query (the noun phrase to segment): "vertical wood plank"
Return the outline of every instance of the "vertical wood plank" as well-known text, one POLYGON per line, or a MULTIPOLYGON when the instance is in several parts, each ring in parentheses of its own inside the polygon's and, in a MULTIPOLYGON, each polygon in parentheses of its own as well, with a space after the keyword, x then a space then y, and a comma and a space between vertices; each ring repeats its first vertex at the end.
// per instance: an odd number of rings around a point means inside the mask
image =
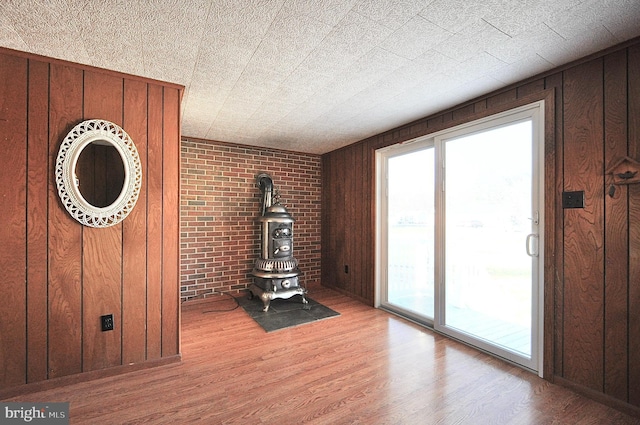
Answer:
POLYGON ((375 214, 376 197, 375 192, 376 184, 375 171, 376 167, 375 162, 374 151, 367 145, 363 145, 363 167, 366 175, 365 180, 366 184, 364 192, 368 201, 364 204, 369 208, 362 207, 365 239, 364 253, 366 264, 366 274, 365 278, 367 287, 366 298, 370 301, 370 305, 374 306, 375 296, 375 239, 376 231, 374 218, 375 214))
POLYGON ((338 181, 338 168, 336 161, 338 155, 331 153, 323 156, 323 176, 326 176, 325 191, 323 191, 324 202, 322 213, 322 222, 323 250, 325 254, 322 258, 322 271, 324 278, 323 283, 331 287, 337 287, 338 283, 337 268, 338 261, 337 256, 337 239, 335 235, 339 218, 338 217, 336 204, 340 203, 338 196, 340 188, 338 181))
POLYGON ((369 245, 368 240, 372 229, 369 228, 369 222, 367 218, 368 209, 364 207, 375 201, 375 199, 369 199, 369 194, 370 184, 368 178, 369 177, 366 145, 361 143, 358 146, 356 162, 360 173, 360 184, 358 196, 361 200, 356 204, 357 218, 360 231, 363 236, 362 240, 357 244, 358 248, 357 254, 360 265, 361 292, 363 298, 370 301, 370 305, 373 305, 373 300, 370 296, 373 281, 369 281, 369 274, 371 270, 371 266, 368 256, 368 249, 369 245))
POLYGON ((481 113, 487 109, 487 103, 486 99, 483 99, 474 103, 474 114, 478 114, 481 113))
POLYGON ((603 308, 604 304, 603 205, 602 163, 603 125, 602 60, 595 60, 565 71, 564 98, 564 190, 569 191, 583 190, 585 194, 585 209, 565 209, 564 242, 564 276, 565 280, 564 303, 564 378, 597 391, 603 391, 603 308))
POLYGON ((555 102, 553 106, 555 127, 553 137, 556 144, 553 148, 554 156, 553 181, 548 183, 552 184, 552 187, 547 186, 550 190, 545 201, 549 201, 549 197, 553 200, 554 216, 554 228, 553 251, 555 268, 551 270, 553 295, 553 307, 550 311, 553 315, 553 334, 545 334, 545 340, 553 337, 553 373, 545 376, 551 377, 555 375, 562 376, 563 372, 564 304, 564 271, 563 267, 564 259, 563 251, 564 237, 564 212, 560 201, 564 185, 563 154, 564 137, 563 128, 564 123, 563 106, 563 73, 557 73, 545 78, 545 88, 554 91, 555 102))
POLYGON ((355 229, 355 212, 354 183, 357 178, 354 168, 355 166, 355 154, 353 145, 347 148, 347 157, 345 163, 345 177, 344 179, 345 199, 344 203, 345 223, 344 231, 341 236, 343 240, 344 247, 343 264, 349 264, 349 274, 344 273, 346 288, 350 292, 360 296, 360 291, 355 288, 354 269, 357 275, 357 267, 353 252, 354 250, 356 238, 348 237, 349 229, 355 229))
POLYGON ((545 103, 545 119, 544 175, 544 271, 543 277, 544 293, 543 300, 539 301, 543 303, 543 376, 553 382, 554 370, 554 360, 556 356, 556 344, 554 338, 557 328, 554 313, 556 305, 555 280, 557 273, 557 258, 556 253, 558 225, 558 190, 557 171, 559 167, 557 159, 558 144, 556 132, 558 127, 556 107, 557 99, 556 90, 546 90, 545 103))
MULTIPOLYGON (((82 287, 81 272, 82 250, 82 226, 69 215, 59 200, 54 179, 50 175, 49 194, 49 228, 48 251, 49 255, 48 312, 48 347, 49 379, 82 372, 82 287)), ((50 64, 49 141, 49 164, 55 164, 59 147, 66 134, 81 121, 77 118, 82 116, 82 101, 83 73, 80 69, 60 64, 50 64)))
POLYGON ((468 117, 472 115, 473 115, 475 108, 475 104, 470 104, 466 106, 461 108, 455 109, 452 113, 452 117, 453 121, 456 121, 463 120, 468 117))
MULTIPOLYGON (((348 228, 360 234, 360 224, 357 219, 357 212, 358 210, 356 206, 361 200, 361 195, 358 191, 360 178, 362 178, 357 161, 358 145, 351 145, 348 150, 350 151, 350 160, 348 164, 348 174, 347 181, 351 183, 347 187, 347 201, 345 205, 347 209, 348 217, 348 228)), ((347 277, 350 285, 350 291, 360 296, 362 295, 361 279, 362 273, 361 264, 358 257, 359 246, 359 242, 358 238, 349 238, 345 235, 347 240, 348 248, 347 260, 350 268, 349 273, 347 277)))
POLYGON ((335 216, 335 226, 333 238, 337 241, 335 245, 336 263, 336 282, 339 288, 350 292, 356 295, 350 287, 348 275, 344 271, 344 266, 347 265, 351 266, 348 254, 350 237, 349 233, 350 225, 348 218, 348 204, 349 202, 347 186, 349 184, 348 175, 348 169, 351 164, 351 149, 345 148, 337 159, 336 179, 337 191, 337 198, 335 216))
POLYGON ((360 257, 362 276, 363 297, 369 301, 372 306, 374 301, 373 292, 374 286, 373 271, 374 259, 371 255, 371 249, 374 245, 375 241, 372 236, 376 234, 375 227, 371 227, 370 214, 370 208, 366 208, 365 206, 375 205, 375 196, 372 197, 372 183, 375 189, 375 181, 371 181, 371 173, 372 165, 369 160, 369 149, 367 144, 362 143, 360 146, 360 152, 359 165, 362 183, 361 192, 361 203, 356 206, 360 214, 359 218, 361 231, 363 238, 360 244, 360 257))
POLYGON ((120 251, 114 256, 114 247, 121 246, 122 241, 121 224, 104 229, 85 229, 83 237, 83 351, 83 372, 121 365, 121 332, 122 328, 120 299, 121 295, 120 279, 121 273, 121 258, 120 251), (114 330, 102 332, 100 316, 113 313, 114 321, 114 330))
POLYGON ((27 342, 28 361, 27 382, 35 382, 47 379, 47 205, 49 169, 48 165, 49 151, 48 126, 49 64, 29 59, 28 158, 27 204, 27 342))
MULTIPOLYGON (((629 274, 628 289, 629 323, 628 327, 629 355, 629 403, 640 407, 640 364, 637 360, 640 349, 640 220, 640 185, 635 184, 628 187, 629 195, 629 214, 628 218, 629 226, 629 274)), ((636 160, 640 160, 640 45, 636 45, 628 49, 628 131, 629 155, 636 160)))
POLYGON ((366 164, 364 153, 364 144, 360 143, 355 146, 355 161, 358 178, 356 188, 356 194, 358 201, 354 204, 355 218, 358 230, 363 237, 360 241, 355 241, 355 247, 354 256, 358 264, 358 282, 360 293, 363 298, 368 299, 369 283, 366 279, 367 275, 368 264, 365 252, 366 252, 366 235, 369 231, 365 218, 366 209, 363 205, 368 205, 367 174, 364 168, 366 164))
POLYGON ((123 364, 143 362, 146 357, 146 320, 147 262, 147 242, 146 235, 147 201, 146 181, 148 177, 147 170, 147 83, 127 79, 124 83, 124 116, 123 127, 135 144, 140 158, 143 174, 142 186, 137 203, 123 224, 123 285, 122 326, 123 364))
MULTIPOLYGON (((346 198, 345 207, 347 226, 345 229, 352 229, 351 231, 359 232, 358 225, 356 222, 356 204, 360 196, 356 193, 357 183, 361 175, 356 172, 357 165, 356 162, 356 156, 357 150, 355 145, 348 146, 349 156, 347 164, 347 175, 345 181, 346 198)), ((361 293, 360 283, 359 279, 361 270, 356 254, 357 246, 357 238, 351 238, 345 235, 346 253, 345 264, 349 264, 349 273, 345 276, 348 283, 349 291, 359 296, 361 293)))
POLYGON ((517 98, 522 98, 532 94, 540 92, 544 90, 545 86, 545 79, 539 79, 531 82, 527 84, 519 86, 516 90, 517 92, 517 98))
MULTIPOLYGON (((331 221, 329 225, 330 256, 331 260, 327 265, 331 278, 328 284, 340 289, 345 289, 343 266, 344 266, 343 249, 343 240, 340 233, 346 231, 343 216, 343 206, 345 201, 343 193, 344 177, 344 167, 342 150, 340 154, 335 154, 330 156, 332 177, 331 196, 332 200, 330 202, 331 221)), ((323 225, 327 221, 323 219, 323 225)))
POLYGON ((0 168, 0 215, 2 222, 0 229, 0 268, 2 272, 2 295, 0 299, 0 365, 0 389, 25 383, 27 359, 26 300, 26 226, 25 213, 27 209, 26 179, 27 175, 27 59, 0 55, 0 145, 2 149, 3 164, 0 168))
POLYGON ((163 178, 162 167, 162 136, 163 132, 162 113, 163 92, 161 86, 150 84, 148 88, 148 122, 147 169, 147 179, 142 184, 146 186, 147 194, 147 302, 147 360, 161 358, 162 332, 161 320, 162 314, 162 286, 163 282, 162 269, 162 196, 163 192, 162 183, 163 178))
MULTIPOLYGON (((621 400, 627 400, 627 364, 628 360, 627 331, 627 302, 628 254, 627 188, 624 184, 616 188, 614 197, 605 196, 605 239, 606 243, 604 284, 605 288, 604 307, 604 392, 621 400)), ((619 51, 604 58, 604 164, 606 169, 615 161, 627 155, 627 94, 626 51, 619 51)), ((605 194, 612 182, 612 176, 605 176, 605 194)))
POLYGON ((163 192, 163 255, 162 259, 163 269, 162 340, 162 353, 163 357, 179 354, 179 211, 179 202, 180 180, 179 172, 180 160, 180 132, 179 128, 180 92, 176 89, 164 88, 163 115, 163 178, 162 182, 163 192))
POLYGON ((509 90, 495 95, 487 98, 487 108, 489 109, 497 107, 505 103, 513 101, 517 99, 517 90, 518 89, 514 88, 509 90))
POLYGON ((342 245, 343 239, 338 235, 345 230, 342 207, 345 201, 343 193, 344 177, 344 164, 340 162, 343 157, 340 155, 332 155, 332 171, 333 179, 331 209, 332 221, 330 225, 331 237, 331 254, 332 260, 328 265, 331 274, 333 278, 331 284, 340 289, 345 289, 343 276, 344 274, 342 268, 344 264, 343 251, 342 245))
POLYGON ((356 270, 357 274, 353 276, 356 283, 357 290, 361 297, 366 298, 367 288, 368 284, 365 279, 367 263, 365 262, 364 249, 365 235, 368 230, 366 227, 366 223, 363 219, 363 205, 367 205, 366 202, 367 195, 365 187, 366 174, 363 168, 364 164, 363 157, 363 143, 354 145, 353 172, 355 176, 353 194, 354 201, 352 206, 353 210, 354 229, 364 238, 353 238, 353 249, 352 253, 353 261, 357 266, 356 270))
MULTIPOLYGON (((122 223, 106 228, 98 228, 84 227, 83 233, 83 372, 121 365, 122 326, 121 306, 122 294, 122 223), (114 330, 103 332, 101 327, 100 315, 114 314, 114 330)), ((122 122, 123 78, 86 70, 84 80, 84 119, 104 119, 121 126, 122 122)))
POLYGON ((333 281, 329 273, 330 267, 328 267, 331 260, 331 254, 332 250, 329 249, 332 240, 329 231, 332 218, 331 209, 331 199, 329 195, 332 188, 331 167, 330 154, 326 154, 321 157, 321 176, 322 182, 321 201, 321 266, 321 282, 325 285, 330 286, 329 282, 333 281))
POLYGON ((369 297, 373 305, 375 298, 375 281, 376 277, 375 272, 376 257, 375 259, 376 227, 376 164, 375 151, 368 145, 365 151, 367 159, 367 171, 368 175, 367 180, 370 185, 368 190, 368 194, 370 201, 368 204, 366 220, 368 224, 367 241, 368 253, 367 253, 369 265, 368 270, 368 282, 370 282, 369 297))

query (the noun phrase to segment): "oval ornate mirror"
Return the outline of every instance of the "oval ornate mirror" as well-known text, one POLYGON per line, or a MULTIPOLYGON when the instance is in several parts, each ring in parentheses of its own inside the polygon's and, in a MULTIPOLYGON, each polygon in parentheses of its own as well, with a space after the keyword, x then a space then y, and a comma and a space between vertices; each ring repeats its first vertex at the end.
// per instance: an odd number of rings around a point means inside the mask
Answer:
POLYGON ((142 182, 142 171, 138 154, 133 142, 125 131, 116 124, 103 120, 88 120, 77 125, 67 134, 60 147, 57 158, 55 171, 58 194, 63 204, 72 217, 84 225, 92 227, 108 227, 116 224, 125 219, 137 202, 142 182))

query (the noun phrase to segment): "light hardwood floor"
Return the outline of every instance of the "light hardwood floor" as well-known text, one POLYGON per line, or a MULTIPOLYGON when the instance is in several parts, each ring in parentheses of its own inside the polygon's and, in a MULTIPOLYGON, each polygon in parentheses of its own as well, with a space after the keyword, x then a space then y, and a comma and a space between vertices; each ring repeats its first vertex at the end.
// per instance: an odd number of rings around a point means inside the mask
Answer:
POLYGON ((20 396, 4 401, 70 401, 71 424, 177 424, 194 423, 217 424, 475 424, 638 424, 639 420, 539 378, 535 375, 382 311, 374 309, 324 287, 313 287, 309 296, 341 313, 340 317, 266 334, 241 308, 228 312, 202 313, 211 309, 224 309, 232 304, 227 298, 182 307, 182 362, 20 396))

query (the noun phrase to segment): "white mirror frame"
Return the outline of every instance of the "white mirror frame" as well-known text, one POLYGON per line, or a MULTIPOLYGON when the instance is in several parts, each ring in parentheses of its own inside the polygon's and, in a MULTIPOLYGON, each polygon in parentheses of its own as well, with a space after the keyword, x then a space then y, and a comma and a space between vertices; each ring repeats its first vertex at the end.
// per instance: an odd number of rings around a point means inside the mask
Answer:
POLYGON ((55 175, 58 194, 64 206, 73 218, 82 224, 91 227, 102 228, 112 226, 120 222, 126 218, 136 204, 142 184, 142 172, 140 160, 135 145, 127 133, 117 125, 111 122, 103 120, 87 120, 77 125, 67 134, 60 147, 56 161, 55 170, 55 175), (99 141, 108 143, 118 151, 123 162, 124 170, 124 181, 122 189, 117 199, 110 205, 103 208, 94 206, 87 201, 80 192, 75 171, 78 159, 83 149, 91 143, 99 141))

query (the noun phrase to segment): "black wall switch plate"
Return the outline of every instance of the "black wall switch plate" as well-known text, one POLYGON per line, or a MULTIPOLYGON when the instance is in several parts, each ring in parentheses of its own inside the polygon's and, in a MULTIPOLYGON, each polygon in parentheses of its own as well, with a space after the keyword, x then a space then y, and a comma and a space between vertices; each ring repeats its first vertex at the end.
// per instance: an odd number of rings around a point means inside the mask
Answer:
POLYGON ((574 191, 570 192, 562 192, 562 203, 564 209, 579 208, 584 208, 584 191, 574 191))
POLYGON ((109 331, 114 329, 114 323, 113 314, 107 314, 109 315, 105 315, 101 316, 101 329, 104 333, 104 331, 109 331))

